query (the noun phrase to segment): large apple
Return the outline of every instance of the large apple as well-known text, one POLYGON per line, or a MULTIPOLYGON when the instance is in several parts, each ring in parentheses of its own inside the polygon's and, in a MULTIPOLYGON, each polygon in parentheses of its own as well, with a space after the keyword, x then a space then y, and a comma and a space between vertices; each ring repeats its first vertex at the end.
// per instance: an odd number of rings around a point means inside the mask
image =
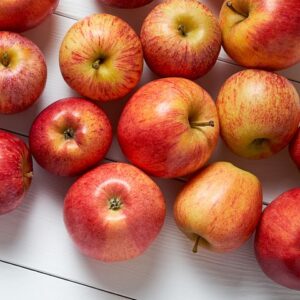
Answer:
POLYGON ((42 22, 47 16, 53 13, 57 6, 60 0, 0 0, 0 30, 14 31, 19 32, 27 30, 36 26, 42 22))
POLYGON ((156 6, 147 17, 144 22, 141 31, 141 38, 145 60, 152 71, 161 76, 175 76, 193 79, 197 78, 205 74, 212 68, 216 61, 221 48, 221 31, 217 20, 207 7, 196 0, 167 0, 156 6))
POLYGON ((95 14, 81 20, 73 25, 66 35, 61 46, 59 56, 60 69, 65 80, 72 88, 82 95, 95 100, 106 101, 120 99, 131 91, 137 84, 140 80, 143 68, 143 58, 142 47, 139 38, 131 27, 125 22, 118 17, 107 14, 95 14))
POLYGON ((247 67, 274 70, 286 68, 300 61, 300 17, 300 0, 230 0, 232 1, 225 0, 220 13, 220 23, 222 31, 224 49, 232 58, 240 64, 247 67))
POLYGON ((300 241, 300 224, 299 220, 300 208, 300 188, 294 188, 282 194, 273 201, 264 211, 256 232, 255 243, 255 249, 256 257, 262 269, 271 279, 280 284, 289 288, 300 290, 300 251, 299 247, 300 241))
POLYGON ((219 125, 216 107, 213 101, 207 92, 197 84, 187 79, 181 78, 165 78, 150 82, 137 91, 127 103, 121 115, 118 126, 118 138, 121 148, 128 159, 136 165, 152 175, 168 178, 183 176, 193 172, 204 165, 210 157, 216 146, 219 134, 219 125))
POLYGON ((300 127, 299 127, 289 146, 289 152, 292 159, 298 168, 300 168, 300 127))
POLYGON ((225 252, 233 250, 239 247, 246 241, 247 241, 255 229, 260 217, 262 209, 262 191, 260 181, 252 174, 236 167, 230 163, 226 162, 217 162, 212 164, 197 174, 187 183, 177 197, 174 206, 174 217, 179 228, 191 239, 195 241, 193 252, 197 252, 198 245, 202 246, 210 250, 218 252, 225 252))
POLYGON ((136 8, 142 6, 143 6, 153 1, 154 0, 99 0, 102 2, 109 5, 122 8, 136 8))
POLYGON ((31 155, 25 143, 16 136, 10 133, 0 130, 0 214, 4 214, 13 210, 21 204, 26 193, 30 186, 33 174, 31 155))
POLYGON ((122 163, 109 163, 101 166, 84 175, 72 185, 65 198, 64 209, 64 218, 67 229, 73 240, 79 248, 84 254, 97 259, 108 262, 118 261, 130 259, 142 254, 156 237, 161 229, 165 218, 166 210, 164 198, 159 188, 148 176, 138 169, 133 166, 122 163))
POLYGON ((30 144, 30 148, 35 159, 41 166, 50 172, 62 176, 72 176, 77 175, 90 168, 98 162, 103 159, 111 144, 112 138, 112 129, 109 120, 103 111, 96 105, 84 99, 78 98, 67 98, 55 102, 42 111, 37 117, 32 125, 29 138, 30 144))
POLYGON ((220 122, 221 135, 228 146, 233 152, 243 157, 255 159, 259 159, 268 157, 282 150, 290 141, 297 130, 300 119, 300 102, 298 93, 292 84, 285 78, 274 73, 258 70, 245 70, 232 75, 224 84, 217 98, 217 106, 220 122))
POLYGON ((30 40, 16 33, 10 32, 0 32, 0 114, 10 114, 20 112, 26 109, 34 103, 38 99, 42 92, 46 83, 47 71, 45 60, 43 55, 39 48, 30 40))

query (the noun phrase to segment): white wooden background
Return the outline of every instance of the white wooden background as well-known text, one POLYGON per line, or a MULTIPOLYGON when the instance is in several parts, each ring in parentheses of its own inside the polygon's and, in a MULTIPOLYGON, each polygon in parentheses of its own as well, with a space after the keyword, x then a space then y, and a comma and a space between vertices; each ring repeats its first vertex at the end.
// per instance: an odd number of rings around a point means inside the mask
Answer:
MULTIPOLYGON (((53 299, 57 300, 98 299, 120 299, 125 298, 157 300, 206 299, 210 300, 261 299, 276 299, 281 300, 300 299, 300 293, 276 285, 262 273, 255 259, 253 251, 253 238, 240 249, 232 253, 224 255, 211 253, 201 249, 198 254, 191 254, 192 243, 177 229, 172 216, 172 205, 177 194, 184 182, 178 180, 167 180, 155 179, 166 196, 168 208, 167 218, 161 234, 143 256, 127 262, 111 264, 102 263, 82 256, 74 246, 67 234, 62 219, 62 211, 64 194, 75 179, 53 177, 35 163, 34 168, 35 174, 32 186, 22 206, 9 215, 0 216, 0 298, 9 300, 14 299, 53 299)), ((119 16, 126 20, 139 32, 143 17, 160 1, 156 1, 143 8, 132 10, 113 9, 100 4, 95 0, 61 0, 56 13, 35 29, 29 31, 24 34, 38 44, 45 55, 48 67, 48 79, 45 91, 38 102, 27 111, 13 116, 0 116, 0 127, 17 133, 27 140, 29 129, 34 118, 43 108, 56 100, 76 94, 66 85, 59 71, 58 60, 59 47, 65 33, 79 18, 98 12, 108 12, 119 16)), ((299 173, 285 150, 269 159, 261 161, 250 161, 239 158, 228 151, 220 141, 218 148, 211 161, 226 160, 255 173, 263 183, 264 199, 265 205, 282 192, 299 184, 299 173)), ((232 74, 242 69, 227 57, 222 51, 219 58, 213 69, 203 78, 197 81, 201 85, 215 98, 222 83, 232 74)), ((119 115, 126 100, 102 105, 116 128, 119 115)), ((288 77, 300 93, 300 63, 292 68, 279 73, 288 77)), ((126 161, 115 139, 105 161, 126 161)), ((223 0, 203 0, 217 15, 223 0)), ((157 77, 146 67, 140 85, 157 77)))

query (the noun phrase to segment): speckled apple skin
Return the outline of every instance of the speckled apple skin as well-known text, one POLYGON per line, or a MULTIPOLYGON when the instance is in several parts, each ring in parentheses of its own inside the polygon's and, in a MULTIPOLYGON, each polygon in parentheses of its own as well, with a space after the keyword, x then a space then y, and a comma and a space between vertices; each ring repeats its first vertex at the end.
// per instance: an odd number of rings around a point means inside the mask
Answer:
POLYGON ((164 222, 166 211, 164 198, 158 186, 145 174, 135 167, 124 163, 109 163, 96 168, 79 178, 72 186, 65 197, 64 210, 64 221, 70 235, 75 243, 83 254, 106 262, 123 261, 139 256, 149 247, 160 231, 164 222), (109 200, 114 197, 118 197, 122 203, 121 209, 115 211, 109 208, 109 200))
POLYGON ((143 6, 147 4, 148 4, 154 0, 99 0, 99 1, 111 6, 113 6, 121 8, 135 8, 143 6))
POLYGON ((291 142, 290 143, 289 148, 289 152, 292 159, 298 168, 300 168, 300 129, 299 127, 291 142))

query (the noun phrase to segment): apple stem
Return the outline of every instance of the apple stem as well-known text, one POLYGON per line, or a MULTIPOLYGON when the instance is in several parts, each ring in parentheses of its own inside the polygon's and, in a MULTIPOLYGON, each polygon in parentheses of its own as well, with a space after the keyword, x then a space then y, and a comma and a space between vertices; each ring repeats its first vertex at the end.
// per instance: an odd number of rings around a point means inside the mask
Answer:
POLYGON ((213 120, 211 120, 207 122, 191 122, 191 124, 190 124, 192 128, 202 127, 206 127, 211 126, 209 127, 214 127, 215 125, 213 120))
POLYGON ((198 245, 200 240, 200 236, 198 234, 197 237, 195 241, 195 243, 193 249, 192 248, 193 253, 197 253, 198 251, 198 245))
POLYGON ((27 173, 24 175, 24 176, 28 178, 32 178, 33 176, 33 172, 32 171, 27 173))
POLYGON ((74 136, 75 134, 73 129, 71 128, 66 129, 64 132, 63 132, 65 140, 68 140, 74 138, 74 136))
POLYGON ((103 63, 105 59, 104 58, 101 58, 97 59, 97 60, 93 62, 92 67, 96 70, 98 70, 99 69, 101 64, 103 64, 103 63))
POLYGON ((9 64, 10 62, 9 56, 7 52, 4 52, 2 55, 1 60, 1 64, 5 66, 6 68, 9 64))
POLYGON ((246 18, 249 16, 247 15, 246 15, 236 10, 232 3, 232 1, 227 1, 226 4, 228 8, 229 8, 234 12, 240 15, 241 15, 246 18))
POLYGON ((177 29, 178 29, 178 30, 182 36, 187 36, 186 32, 185 31, 185 26, 182 24, 180 24, 177 29))
POLYGON ((109 200, 109 209, 113 210, 116 211, 114 210, 119 210, 121 208, 122 204, 121 200, 119 198, 115 197, 113 197, 113 198, 109 200))

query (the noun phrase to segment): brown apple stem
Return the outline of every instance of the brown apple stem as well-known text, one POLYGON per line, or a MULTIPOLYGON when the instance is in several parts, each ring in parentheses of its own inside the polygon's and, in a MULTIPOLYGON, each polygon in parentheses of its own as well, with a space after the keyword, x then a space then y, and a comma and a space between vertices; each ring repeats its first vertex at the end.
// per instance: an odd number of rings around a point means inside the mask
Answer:
POLYGON ((232 3, 232 1, 227 1, 226 4, 228 8, 229 8, 234 12, 240 15, 241 15, 246 18, 249 16, 247 15, 246 15, 236 10, 232 3))
POLYGON ((200 239, 200 237, 198 234, 197 237, 195 241, 195 243, 193 249, 192 248, 193 253, 197 253, 198 251, 198 247, 200 239))
POLYGON ((28 178, 32 178, 33 176, 33 172, 31 172, 33 171, 29 172, 25 174, 23 175, 28 178))
POLYGON ((177 29, 178 29, 178 30, 182 36, 186 36, 187 35, 185 30, 185 26, 182 24, 180 24, 177 29))
POLYGON ((7 52, 4 52, 1 57, 1 64, 6 67, 9 65, 10 61, 10 60, 9 56, 7 52))
POLYGON ((97 60, 93 62, 92 67, 97 70, 99 69, 101 64, 103 64, 103 63, 105 59, 104 58, 101 58, 97 59, 97 60))
POLYGON ((213 120, 211 120, 207 122, 191 122, 191 124, 190 124, 192 128, 202 127, 206 127, 211 126, 209 127, 214 127, 215 125, 213 120))

